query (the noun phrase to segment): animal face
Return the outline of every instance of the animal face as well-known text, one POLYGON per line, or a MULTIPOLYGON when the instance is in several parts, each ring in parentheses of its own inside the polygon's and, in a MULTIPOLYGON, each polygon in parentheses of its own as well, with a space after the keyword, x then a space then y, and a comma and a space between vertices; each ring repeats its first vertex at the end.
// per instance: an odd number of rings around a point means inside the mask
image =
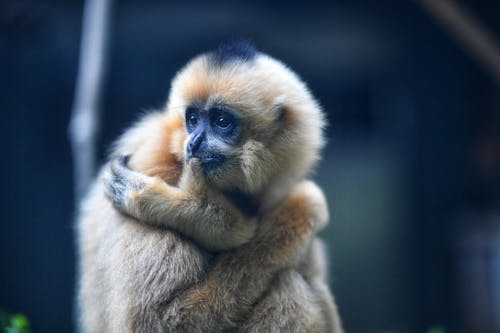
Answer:
POLYGON ((186 129, 189 135, 187 139, 186 148, 186 160, 193 158, 199 158, 203 169, 207 173, 216 171, 224 166, 227 160, 233 157, 233 152, 236 147, 241 134, 241 122, 236 113, 224 105, 215 104, 210 106, 192 105, 186 109, 185 114, 186 129))
POLYGON ((185 159, 199 158, 207 179, 214 185, 224 190, 237 190, 249 193, 256 193, 270 186, 280 186, 286 183, 293 183, 310 172, 319 157, 319 151, 323 144, 322 131, 324 122, 321 109, 305 85, 293 72, 280 62, 251 48, 248 44, 236 44, 222 47, 217 50, 197 57, 181 70, 173 81, 167 109, 169 113, 176 113, 184 121, 187 133, 184 143, 185 159))

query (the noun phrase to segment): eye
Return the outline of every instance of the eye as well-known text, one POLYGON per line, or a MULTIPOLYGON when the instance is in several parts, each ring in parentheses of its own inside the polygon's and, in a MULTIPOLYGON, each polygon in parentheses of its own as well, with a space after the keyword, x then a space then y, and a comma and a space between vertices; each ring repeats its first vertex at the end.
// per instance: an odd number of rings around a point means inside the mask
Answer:
POLYGON ((186 127, 188 132, 191 132, 198 124, 198 110, 194 107, 188 107, 186 110, 185 115, 186 127))
POLYGON ((227 129, 232 123, 232 119, 229 118, 232 118, 225 115, 218 115, 215 123, 219 128, 223 129, 227 129))
POLYGON ((209 109, 209 116, 210 126, 213 131, 211 132, 215 135, 226 142, 237 139, 240 132, 240 123, 239 119, 238 114, 234 111, 225 106, 216 105, 209 109))
POLYGON ((193 127, 197 125, 198 121, 198 119, 196 115, 194 114, 189 114, 188 117, 188 121, 189 125, 193 127))

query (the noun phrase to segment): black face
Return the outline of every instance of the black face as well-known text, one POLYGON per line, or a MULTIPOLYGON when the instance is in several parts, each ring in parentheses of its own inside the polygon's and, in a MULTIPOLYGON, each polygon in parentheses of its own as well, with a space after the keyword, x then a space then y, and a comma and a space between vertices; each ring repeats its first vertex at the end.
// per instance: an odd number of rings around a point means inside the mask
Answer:
POLYGON ((226 159, 226 150, 228 146, 236 144, 239 138, 241 130, 240 121, 232 111, 224 106, 218 105, 214 105, 207 110, 196 106, 189 106, 185 111, 186 127, 187 131, 190 135, 186 150, 186 159, 195 158, 199 158, 202 166, 204 170, 209 171, 213 170, 222 166, 226 159))

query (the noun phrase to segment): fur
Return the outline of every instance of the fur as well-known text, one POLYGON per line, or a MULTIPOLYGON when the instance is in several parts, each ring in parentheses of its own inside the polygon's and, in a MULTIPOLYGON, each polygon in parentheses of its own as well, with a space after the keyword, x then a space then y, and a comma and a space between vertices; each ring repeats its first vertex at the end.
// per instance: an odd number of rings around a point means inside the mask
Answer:
POLYGON ((260 53, 249 62, 229 61, 215 69, 209 55, 200 56, 188 64, 174 79, 166 111, 147 116, 125 134, 117 143, 112 156, 132 153, 128 169, 116 162, 104 167, 81 208, 79 226, 80 273, 79 296, 82 326, 86 332, 213 332, 230 331, 253 332, 341 332, 341 327, 335 304, 326 284, 323 250, 314 236, 328 221, 326 202, 320 188, 305 179, 319 158, 319 151, 323 143, 321 130, 324 123, 320 108, 299 78, 278 61, 260 53), (183 164, 186 137, 183 110, 192 102, 207 104, 222 103, 238 110, 245 126, 242 144, 232 151, 234 162, 223 172, 203 176, 195 162, 183 164), (258 217, 250 220, 223 195, 225 190, 249 192, 260 205, 258 217), (105 197, 105 192, 118 210, 132 216, 127 217, 117 212, 105 197))

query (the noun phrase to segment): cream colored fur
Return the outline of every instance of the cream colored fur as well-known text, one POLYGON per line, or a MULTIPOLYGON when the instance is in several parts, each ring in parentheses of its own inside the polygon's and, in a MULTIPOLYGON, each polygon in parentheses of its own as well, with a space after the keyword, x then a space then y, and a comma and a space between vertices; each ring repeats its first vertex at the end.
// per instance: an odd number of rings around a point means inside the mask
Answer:
MULTIPOLYGON (((109 166, 104 167, 82 207, 79 222, 80 275, 79 292, 82 327, 87 332, 342 332, 336 308, 326 283, 324 252, 314 236, 328 221, 326 202, 321 191, 315 184, 304 180, 319 158, 319 150, 323 143, 321 131, 323 120, 321 110, 302 82, 279 62, 265 55, 259 55, 252 63, 236 64, 213 70, 205 56, 195 58, 174 80, 166 113, 148 116, 123 136, 116 146, 113 156, 131 152, 131 171, 119 176, 136 181, 120 198, 121 210, 137 219, 129 218, 118 213, 104 195, 103 176, 111 187, 109 166), (161 134, 165 118, 182 117, 185 106, 197 99, 229 104, 240 112, 246 127, 242 146, 233 152, 234 165, 223 174, 214 174, 204 180, 196 165, 186 165, 179 182, 155 174, 157 160, 145 161, 158 153, 158 142, 151 139, 161 134), (251 193, 263 204, 259 216, 253 221, 248 220, 220 194, 219 190, 235 187, 251 193), (166 226, 178 232, 162 229, 157 226, 166 226), (217 254, 205 248, 223 250, 217 254)), ((183 136, 175 134, 166 149, 180 160, 183 153, 183 136)))

